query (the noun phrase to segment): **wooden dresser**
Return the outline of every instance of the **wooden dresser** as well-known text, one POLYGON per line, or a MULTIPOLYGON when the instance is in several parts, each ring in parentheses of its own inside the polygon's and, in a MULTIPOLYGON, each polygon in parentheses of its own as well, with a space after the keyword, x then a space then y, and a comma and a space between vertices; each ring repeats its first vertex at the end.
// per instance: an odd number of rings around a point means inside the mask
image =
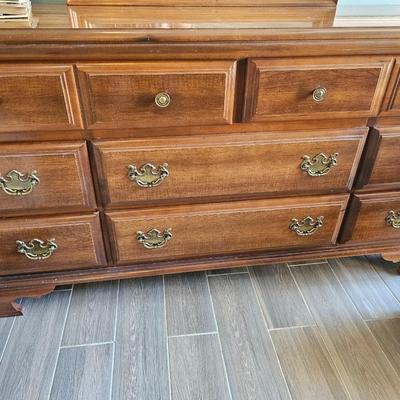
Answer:
POLYGON ((129 7, 89 6, 85 0, 56 8, 38 5, 39 27, 34 30, 0 30, 0 315, 20 315, 21 309, 12 302, 21 296, 40 296, 53 290, 56 285, 239 266, 378 253, 390 261, 400 260, 400 28, 334 28, 335 6, 332 1, 310 2, 322 8, 308 7, 298 0, 295 7, 265 7, 264 1, 252 2, 253 7, 236 7, 240 2, 226 1, 221 8, 150 7, 164 2, 160 0, 129 7), (54 18, 63 29, 55 29, 54 18))

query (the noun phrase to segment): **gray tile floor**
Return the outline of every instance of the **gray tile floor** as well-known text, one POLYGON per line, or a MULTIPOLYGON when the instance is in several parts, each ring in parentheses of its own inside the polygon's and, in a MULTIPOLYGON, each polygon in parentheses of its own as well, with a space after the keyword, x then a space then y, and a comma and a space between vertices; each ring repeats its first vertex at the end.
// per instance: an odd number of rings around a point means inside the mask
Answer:
POLYGON ((266 400, 284 399, 303 400, 400 400, 400 279, 395 265, 383 261, 378 257, 341 259, 295 265, 281 264, 267 267, 247 268, 99 283, 65 287, 40 299, 24 299, 25 317, 0 320, 0 398, 6 400, 266 400))

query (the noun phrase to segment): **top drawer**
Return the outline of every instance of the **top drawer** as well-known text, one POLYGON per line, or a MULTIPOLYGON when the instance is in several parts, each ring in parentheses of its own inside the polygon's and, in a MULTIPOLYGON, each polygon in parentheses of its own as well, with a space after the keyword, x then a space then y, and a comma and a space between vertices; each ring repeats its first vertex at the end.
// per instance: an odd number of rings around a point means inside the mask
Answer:
POLYGON ((317 59, 313 58, 263 60, 249 60, 244 116, 244 121, 260 121, 272 119, 303 119, 349 117, 363 117, 376 116, 379 112, 390 74, 392 62, 390 58, 364 57, 353 57, 341 58, 326 57, 317 59))
POLYGON ((115 128, 180 126, 218 124, 232 124, 234 102, 235 64, 228 61, 216 62, 151 62, 100 64, 78 64, 79 75, 88 128, 115 128))
POLYGON ((21 130, 62 129, 72 129, 82 127, 82 122, 77 90, 72 65, 41 65, 19 64, 17 65, 0 65, 0 132, 11 132, 21 130))

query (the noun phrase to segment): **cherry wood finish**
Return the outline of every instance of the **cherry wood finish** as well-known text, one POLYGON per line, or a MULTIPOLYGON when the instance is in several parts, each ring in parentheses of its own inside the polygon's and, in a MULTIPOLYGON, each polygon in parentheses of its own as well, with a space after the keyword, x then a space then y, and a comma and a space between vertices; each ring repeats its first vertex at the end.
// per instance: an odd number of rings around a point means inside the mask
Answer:
POLYGON ((79 78, 87 120, 88 128, 115 128, 221 124, 232 123, 233 117, 235 74, 235 63, 227 61, 221 62, 195 62, 191 63, 173 62, 147 63, 82 64, 78 64, 79 78), (155 104, 156 94, 166 92, 172 98, 169 107, 161 108, 155 104))
POLYGON ((15 214, 39 213, 44 211, 62 211, 96 209, 96 206, 86 144, 85 142, 68 142, 48 143, 43 142, 39 143, 9 144, 0 145, 0 176, 6 178, 8 172, 15 170, 27 175, 33 171, 40 181, 29 194, 22 196, 11 196, 0 188, 0 210, 2 214, 15 214))
POLYGON ((392 63, 391 58, 356 57, 338 58, 295 59, 249 60, 246 98, 244 116, 245 121, 258 121, 272 119, 294 119, 322 117, 371 116, 376 116, 379 112, 390 74, 392 63), (313 91, 321 86, 327 90, 326 98, 318 102, 313 99, 313 91))
POLYGON ((344 195, 320 197, 314 199, 310 197, 290 199, 262 200, 217 204, 180 206, 165 208, 154 208, 149 212, 142 210, 114 212, 107 213, 112 235, 112 242, 114 246, 114 257, 117 264, 125 264, 151 261, 245 252, 267 249, 296 248, 321 246, 335 243, 347 202, 348 196, 344 195), (136 239, 137 231, 147 232, 155 228, 162 232, 170 228, 173 236, 164 247, 157 249, 147 249, 136 239), (299 236, 289 228, 294 217, 300 221, 309 216, 313 218, 324 216, 323 226, 311 236, 299 236))
POLYGON ((37 65, 31 64, 5 65, 0 65, 0 132, 26 130, 55 129, 71 129, 83 127, 76 84, 72 65, 63 65, 43 64, 37 65))
MULTIPOLYGON (((55 284, 99 281, 189 271, 377 253, 393 261, 400 259, 400 244, 397 230, 386 224, 385 213, 400 206, 398 181, 394 156, 400 122, 397 98, 400 29, 363 28, 279 29, 285 23, 276 16, 277 29, 228 29, 232 23, 257 21, 257 8, 266 5, 255 0, 240 19, 241 3, 226 1, 221 25, 216 26, 215 9, 192 8, 175 14, 170 7, 162 7, 170 22, 199 24, 181 29, 150 29, 161 21, 157 17, 142 29, 80 29, 0 31, 0 81, 4 80, 1 104, 0 167, 29 170, 32 160, 41 160, 41 182, 30 197, 6 201, 0 221, 0 315, 14 315, 21 312, 10 304, 15 298, 49 292, 55 284), (169 175, 159 187, 139 188, 127 179, 128 165, 148 163, 168 163, 169 175), (55 238, 59 247, 49 259, 35 262, 16 252, 16 240, 27 240, 55 238), (299 168, 302 156, 322 153, 329 155, 338 152, 337 163, 326 176, 311 177, 299 168), (172 238, 161 248, 148 250, 137 239, 137 231, 171 228, 172 238), (318 217, 324 215, 324 225, 313 235, 300 237, 289 229, 292 218, 318 217), (165 90, 172 98, 170 106, 160 110, 154 103, 155 94, 165 90), (309 99, 316 85, 328 88, 327 98, 318 104, 309 99), (47 183, 52 174, 57 182, 50 187, 47 183), (94 202, 92 179, 97 192, 94 202), (3 113, 11 103, 11 113, 3 113)), ((150 7, 137 8, 137 21, 145 23, 150 7)), ((102 22, 83 18, 79 23, 101 27, 102 22)), ((73 8, 95 15, 96 7, 73 8)), ((299 10, 299 6, 286 10, 290 20, 299 10)), ((308 23, 320 26, 321 20, 310 18, 308 23)))
POLYGON ((322 193, 345 192, 351 189, 353 179, 363 147, 366 135, 365 128, 346 131, 334 131, 271 133, 252 133, 210 136, 174 137, 125 141, 109 141, 95 143, 96 168, 99 174, 99 185, 104 205, 111 206, 126 206, 138 204, 145 206, 155 203, 170 202, 210 201, 210 199, 230 199, 257 195, 262 196, 277 196, 322 193), (128 166, 134 164, 138 169, 146 163, 150 163, 157 167, 168 162, 169 175, 158 187, 143 188, 128 179, 128 166), (325 176, 313 177, 300 168, 304 155, 309 155, 311 158, 321 153, 329 156, 336 153, 338 162, 325 176))
POLYGON ((2 261, 0 268, 0 275, 13 275, 33 272, 54 271, 94 267, 104 265, 106 262, 98 213, 94 214, 68 215, 47 217, 41 216, 33 218, 12 218, 0 220, 0 257, 2 261), (55 239, 58 247, 49 259, 39 260, 30 260, 23 254, 18 253, 16 243, 18 239, 28 244, 34 238, 44 241, 55 239))
POLYGON ((362 242, 367 243, 371 242, 390 241, 399 241, 400 237, 400 230, 392 226, 386 221, 389 211, 400 212, 400 192, 378 192, 380 193, 359 194, 355 195, 355 201, 352 202, 351 206, 354 210, 355 224, 348 241, 353 243, 362 242))
POLYGON ((370 168, 369 176, 363 184, 356 187, 368 190, 400 190, 400 164, 399 160, 400 140, 400 127, 389 127, 387 128, 379 128, 371 132, 371 136, 375 136, 376 143, 372 146, 371 152, 375 150, 374 162, 370 163, 365 163, 361 166, 361 170, 366 171, 370 168))

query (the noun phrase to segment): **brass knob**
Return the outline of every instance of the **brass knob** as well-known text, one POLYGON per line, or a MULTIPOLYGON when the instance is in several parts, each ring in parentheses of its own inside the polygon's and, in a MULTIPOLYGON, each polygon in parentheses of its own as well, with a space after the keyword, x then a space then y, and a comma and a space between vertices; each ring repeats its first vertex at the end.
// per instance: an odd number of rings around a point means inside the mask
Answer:
POLYGON ((300 221, 295 218, 292 219, 290 224, 289 229, 294 232, 299 236, 309 236, 315 234, 319 229, 323 227, 324 216, 319 216, 315 219, 308 215, 307 217, 300 221))
POLYGON ((150 163, 146 163, 139 168, 134 165, 129 165, 128 170, 128 179, 137 184, 138 186, 148 188, 154 187, 160 185, 169 175, 168 164, 164 163, 156 167, 150 163))
POLYGON ((301 170, 306 171, 308 175, 314 177, 318 177, 323 176, 329 173, 333 167, 337 164, 338 153, 334 153, 327 157, 324 153, 320 153, 312 158, 307 155, 302 156, 302 161, 300 165, 301 170))
POLYGON ((172 232, 172 228, 168 228, 162 232, 157 229, 152 229, 146 233, 142 231, 137 231, 137 235, 136 237, 138 242, 142 244, 146 249, 156 249, 164 247, 167 243, 173 237, 172 232))
POLYGON ((33 191, 34 187, 38 185, 40 181, 37 175, 37 171, 33 171, 27 174, 24 174, 16 170, 12 170, 7 173, 5 177, 0 176, 0 188, 7 194, 13 196, 24 196, 29 194, 33 191))
POLYGON ((169 106, 171 102, 171 98, 169 94, 165 92, 161 92, 157 94, 155 98, 155 103, 158 107, 163 108, 165 108, 169 106))
POLYGON ((316 102, 320 102, 324 100, 326 98, 327 94, 327 89, 324 87, 317 87, 313 92, 313 100, 316 102))

